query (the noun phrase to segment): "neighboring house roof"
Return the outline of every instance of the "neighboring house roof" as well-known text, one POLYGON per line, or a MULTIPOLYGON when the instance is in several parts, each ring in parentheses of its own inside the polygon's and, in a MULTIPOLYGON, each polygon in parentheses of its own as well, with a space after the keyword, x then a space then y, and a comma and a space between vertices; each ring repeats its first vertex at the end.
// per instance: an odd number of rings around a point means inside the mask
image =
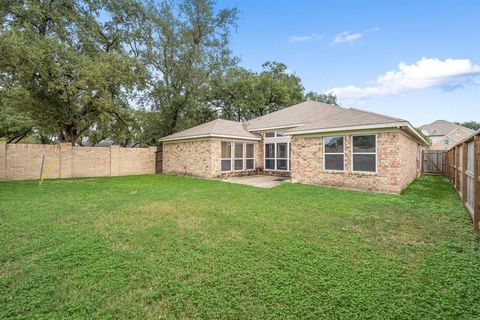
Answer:
POLYGON ((447 135, 453 131, 454 130, 459 128, 466 132, 467 134, 471 134, 475 133, 475 131, 471 129, 462 126, 445 120, 437 120, 433 122, 432 123, 421 126, 420 129, 428 136, 443 136, 447 135))
POLYGON ((247 126, 248 130, 253 131, 257 131, 282 128, 289 128, 321 120, 342 110, 343 108, 315 101, 306 101, 301 103, 270 113, 248 121, 247 126))
POLYGON ((211 137, 236 138, 240 139, 253 140, 260 140, 259 136, 252 133, 245 129, 244 124, 238 122, 221 119, 217 119, 182 131, 165 137, 159 140, 162 141, 181 140, 198 138, 211 137))
POLYGON ((462 127, 458 127, 446 135, 442 136, 431 145, 430 149, 435 150, 448 150, 452 148, 459 143, 473 136, 476 132, 472 130, 475 133, 471 134, 467 133, 467 131, 462 127), (447 141, 446 145, 445 141, 447 141))

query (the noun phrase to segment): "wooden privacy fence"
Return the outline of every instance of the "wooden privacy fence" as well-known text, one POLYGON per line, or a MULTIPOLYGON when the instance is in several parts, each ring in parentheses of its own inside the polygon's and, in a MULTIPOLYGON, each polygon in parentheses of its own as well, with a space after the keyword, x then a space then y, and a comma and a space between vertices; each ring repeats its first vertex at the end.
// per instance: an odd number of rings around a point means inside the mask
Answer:
POLYGON ((423 150, 423 173, 427 174, 431 174, 446 175, 446 164, 447 166, 446 159, 447 155, 446 151, 440 150, 423 150))
POLYGON ((475 231, 480 232, 480 187, 480 132, 478 132, 455 146, 447 152, 447 176, 458 192, 464 205, 470 213, 474 225, 475 231))

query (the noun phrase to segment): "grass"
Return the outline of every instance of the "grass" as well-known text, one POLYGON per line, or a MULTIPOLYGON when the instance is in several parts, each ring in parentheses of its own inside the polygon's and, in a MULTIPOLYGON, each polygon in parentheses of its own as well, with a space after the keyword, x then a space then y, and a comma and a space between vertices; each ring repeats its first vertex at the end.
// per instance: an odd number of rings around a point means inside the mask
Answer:
POLYGON ((454 190, 443 177, 422 177, 399 196, 290 184, 271 189, 261 189, 215 181, 160 175, 61 180, 49 180, 41 189, 32 181, 0 183, 0 318, 247 318, 337 318, 341 319, 390 318, 403 319, 464 318, 480 318, 480 259, 478 238, 473 234, 468 215, 454 190))

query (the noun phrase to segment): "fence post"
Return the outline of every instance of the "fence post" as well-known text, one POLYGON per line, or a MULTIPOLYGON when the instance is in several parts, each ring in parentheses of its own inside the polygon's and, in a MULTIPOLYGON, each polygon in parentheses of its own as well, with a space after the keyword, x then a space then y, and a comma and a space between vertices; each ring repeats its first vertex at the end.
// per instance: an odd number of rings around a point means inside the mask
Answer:
POLYGON ((459 156, 458 152, 458 148, 459 147, 455 146, 454 151, 454 186, 457 191, 458 189, 458 160, 459 156))
POLYGON ((467 143, 463 143, 461 146, 463 149, 462 155, 463 153, 462 162, 462 184, 461 188, 462 192, 462 198, 463 204, 465 207, 467 200, 467 180, 468 178, 466 172, 467 172, 468 162, 468 145, 467 143))
POLYGON ((6 141, 0 141, 0 181, 5 180, 7 180, 7 166, 6 141))
POLYGON ((477 233, 480 232, 480 180, 479 182, 480 174, 480 135, 475 135, 474 140, 474 187, 473 210, 474 210, 473 217, 474 229, 477 233))

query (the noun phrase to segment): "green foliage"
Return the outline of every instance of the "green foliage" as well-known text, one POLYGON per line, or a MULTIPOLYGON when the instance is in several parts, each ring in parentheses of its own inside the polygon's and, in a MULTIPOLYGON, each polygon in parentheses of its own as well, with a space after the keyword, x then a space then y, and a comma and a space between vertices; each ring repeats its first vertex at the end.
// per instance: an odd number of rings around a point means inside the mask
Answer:
POLYGON ((400 196, 342 190, 288 183, 272 189, 261 189, 222 182, 162 175, 124 177, 59 180, 47 180, 41 189, 35 181, 0 182, 0 318, 138 318, 259 319, 272 318, 349 319, 480 319, 480 273, 475 272, 480 262, 477 237, 473 232, 470 218, 450 183, 443 177, 421 177, 400 196))
POLYGON ((68 141, 73 143, 86 131, 93 126, 103 124, 114 116, 120 119, 127 108, 127 93, 137 88, 142 83, 141 66, 124 51, 124 36, 127 29, 128 19, 122 6, 126 1, 114 6, 107 1, 45 1, 12 2, 7 5, 0 6, 0 13, 2 28, 0 34, 0 87, 10 90, 6 94, 17 99, 13 105, 17 110, 30 118, 37 126, 57 133, 60 141, 68 141), (100 12, 111 18, 99 23, 100 12))
POLYGON ((336 95, 333 93, 329 93, 323 94, 310 91, 305 95, 305 99, 308 100, 316 101, 332 105, 339 106, 341 105, 338 103, 336 95))
POLYGON ((233 56, 229 46, 230 33, 237 27, 237 9, 222 9, 212 0, 145 1, 131 0, 6 1, 0 0, 0 135, 15 143, 26 138, 44 142, 55 140, 82 143, 82 137, 88 137, 89 144, 95 144, 107 138, 121 145, 156 145, 161 137, 219 117, 239 121, 245 121, 309 99, 336 104, 336 96, 310 92, 304 97, 304 89, 299 77, 289 72, 285 64, 273 61, 264 63, 260 72, 254 72, 237 66, 238 59, 233 56))
POLYGON ((479 130, 480 130, 480 122, 476 121, 468 121, 466 122, 461 123, 459 122, 454 122, 457 124, 471 129, 476 131, 479 130))
POLYGON ((422 129, 418 128, 415 128, 415 129, 420 136, 424 138, 423 139, 427 142, 429 146, 433 143, 432 142, 430 138, 431 137, 429 137, 423 133, 422 129))
POLYGON ((263 69, 259 74, 239 67, 229 69, 226 74, 216 78, 212 81, 210 96, 208 101, 221 118, 237 121, 245 121, 283 108, 303 101, 303 88, 300 78, 295 75, 288 73, 286 65, 276 62, 267 62, 262 65, 263 69))
POLYGON ((206 96, 211 78, 216 74, 223 72, 236 63, 236 59, 232 57, 228 44, 230 31, 236 26, 237 14, 236 9, 216 9, 214 1, 206 0, 187 0, 179 2, 152 2, 148 4, 148 11, 149 17, 143 24, 144 45, 140 53, 140 57, 150 71, 149 90, 147 94, 148 104, 156 114, 152 116, 147 125, 153 135, 150 139, 154 141, 163 136, 200 123, 215 116, 207 107, 206 96))

